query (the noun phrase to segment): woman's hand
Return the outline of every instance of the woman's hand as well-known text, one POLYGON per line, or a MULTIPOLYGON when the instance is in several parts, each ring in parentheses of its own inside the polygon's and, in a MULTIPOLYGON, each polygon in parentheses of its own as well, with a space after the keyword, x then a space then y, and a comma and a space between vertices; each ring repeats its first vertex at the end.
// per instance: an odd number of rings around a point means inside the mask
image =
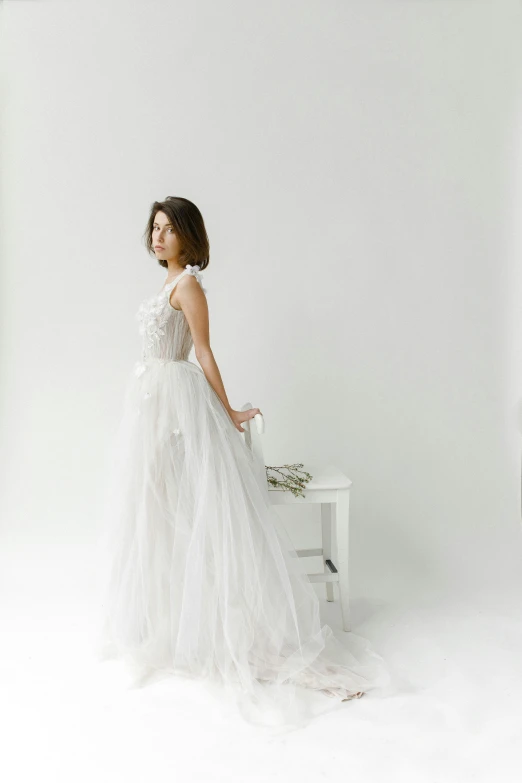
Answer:
POLYGON ((241 423, 251 419, 257 414, 261 412, 259 408, 252 408, 245 411, 228 410, 229 414, 237 429, 241 432, 245 431, 243 427, 241 427, 241 423))

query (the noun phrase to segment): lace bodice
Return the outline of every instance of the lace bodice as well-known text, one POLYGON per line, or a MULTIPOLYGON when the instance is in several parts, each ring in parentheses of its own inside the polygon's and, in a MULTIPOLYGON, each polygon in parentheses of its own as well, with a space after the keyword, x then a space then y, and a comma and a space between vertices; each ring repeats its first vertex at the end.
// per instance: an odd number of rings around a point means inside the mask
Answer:
POLYGON ((206 294, 206 290, 203 286, 199 265, 192 266, 188 264, 183 272, 166 285, 158 295, 148 298, 141 303, 136 314, 139 325, 139 332, 142 337, 142 361, 151 358, 158 358, 166 360, 187 360, 193 343, 188 323, 182 310, 175 309, 170 303, 170 295, 178 282, 185 274, 191 274, 197 279, 206 294))

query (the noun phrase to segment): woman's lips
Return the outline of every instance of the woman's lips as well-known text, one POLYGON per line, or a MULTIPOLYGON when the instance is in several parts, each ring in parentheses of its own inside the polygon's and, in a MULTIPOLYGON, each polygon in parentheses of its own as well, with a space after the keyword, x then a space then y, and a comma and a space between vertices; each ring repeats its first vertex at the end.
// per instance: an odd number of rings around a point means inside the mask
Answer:
POLYGON ((155 249, 158 250, 163 250, 164 248, 160 246, 155 246, 155 249))

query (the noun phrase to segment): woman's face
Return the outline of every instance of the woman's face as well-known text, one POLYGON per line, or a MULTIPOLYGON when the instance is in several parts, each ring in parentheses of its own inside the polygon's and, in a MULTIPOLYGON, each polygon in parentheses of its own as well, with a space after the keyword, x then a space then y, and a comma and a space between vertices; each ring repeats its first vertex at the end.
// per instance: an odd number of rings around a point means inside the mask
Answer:
POLYGON ((165 213, 158 211, 155 216, 152 232, 152 243, 157 259, 169 262, 178 262, 180 249, 181 249, 173 227, 165 213))

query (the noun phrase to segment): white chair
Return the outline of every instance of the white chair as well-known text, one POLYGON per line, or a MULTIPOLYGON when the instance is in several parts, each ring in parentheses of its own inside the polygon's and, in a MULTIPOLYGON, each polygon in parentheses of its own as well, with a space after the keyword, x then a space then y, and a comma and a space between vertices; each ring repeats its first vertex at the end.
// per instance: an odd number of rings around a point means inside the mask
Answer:
MULTIPOLYGON (((334 601, 334 583, 338 585, 343 630, 347 632, 351 630, 350 619, 349 594, 349 495, 352 481, 339 470, 333 466, 314 472, 314 476, 303 491, 304 497, 296 496, 290 491, 275 489, 268 484, 261 438, 264 428, 264 417, 259 413, 253 419, 243 423, 245 442, 253 454, 255 468, 260 479, 267 483, 271 503, 275 505, 320 504, 320 511, 322 539, 320 548, 295 550, 299 557, 322 556, 324 573, 311 573, 307 575, 311 582, 326 582, 326 596, 328 601, 334 601), (256 426, 251 426, 251 421, 255 421, 256 426)), ((247 410, 255 406, 250 403, 245 403, 240 410, 247 410)))

